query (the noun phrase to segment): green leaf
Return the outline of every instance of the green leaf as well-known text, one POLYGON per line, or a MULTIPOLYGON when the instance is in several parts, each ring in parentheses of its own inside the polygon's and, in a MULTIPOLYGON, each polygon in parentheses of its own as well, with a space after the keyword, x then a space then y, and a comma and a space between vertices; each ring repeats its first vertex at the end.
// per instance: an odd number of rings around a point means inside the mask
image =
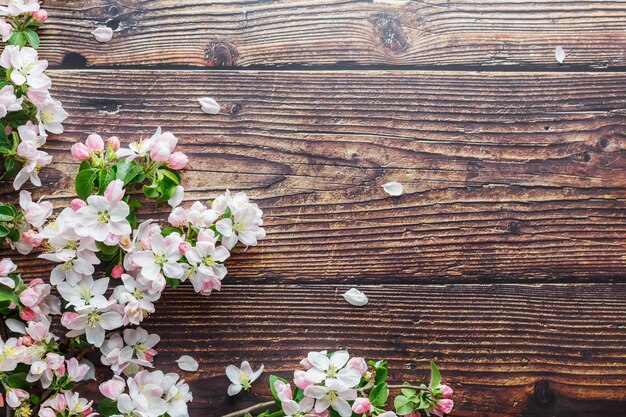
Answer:
POLYGON ((113 170, 109 169, 101 168, 99 175, 98 190, 100 195, 103 195, 107 187, 112 181, 116 179, 116 175, 113 170))
POLYGON ((16 214, 15 210, 13 206, 9 204, 3 204, 5 205, 0 205, 0 222, 10 222, 14 220, 16 214))
POLYGON ((161 231, 161 235, 165 237, 173 233, 180 233, 180 229, 171 226, 167 226, 161 231))
POLYGON ((91 166, 88 160, 84 160, 80 163, 79 168, 79 172, 82 171, 86 170, 91 168, 91 166))
POLYGON ((0 238, 3 238, 7 236, 11 233, 11 229, 8 228, 3 225, 0 225, 0 238))
POLYGON ((40 40, 38 34, 32 29, 27 29, 24 33, 25 36, 29 44, 35 49, 39 47, 40 40))
POLYGON ((412 389, 410 389, 402 388, 401 391, 403 395, 407 397, 411 397, 416 395, 416 390, 412 389))
POLYGON ((19 297, 17 295, 14 290, 14 289, 8 287, 4 285, 0 285, 0 301, 8 301, 12 302, 17 305, 20 305, 19 297))
POLYGON ((287 384, 288 383, 286 380, 275 375, 270 375, 269 379, 269 383, 272 394, 276 402, 277 406, 279 406, 280 408, 281 403, 280 399, 278 397, 277 392, 274 386, 274 385, 276 381, 281 381, 287 384))
POLYGON ((109 417, 119 413, 117 406, 117 402, 107 398, 103 398, 105 399, 100 400, 98 404, 98 410, 100 414, 104 417, 109 417))
POLYGON ((389 391, 387 383, 382 383, 377 385, 370 391, 369 398, 370 402, 374 405, 380 407, 384 406, 386 403, 389 395, 389 391))
POLYGON ((168 278, 166 278, 166 283, 171 287, 174 289, 178 288, 180 285, 180 280, 176 279, 168 278))
POLYGON ((94 184, 97 174, 92 168, 88 170, 84 170, 79 172, 76 177, 76 182, 75 186, 78 197, 84 200, 91 195, 94 188, 94 184))
POLYGON ((378 363, 377 364, 375 378, 375 385, 381 384, 381 383, 385 382, 387 377, 388 373, 387 363, 383 361, 378 363))
POLYGON ((395 397, 394 402, 394 406, 396 410, 396 414, 400 415, 404 415, 411 414, 414 409, 414 405, 409 399, 402 395, 400 395, 395 397))
POLYGON ((8 152, 12 151, 13 146, 6 133, 6 127, 2 124, 0 124, 0 152, 8 152))
POLYGON ((441 375, 436 365, 433 361, 430 362, 431 372, 430 385, 428 386, 432 389, 437 387, 441 385, 441 375))
POLYGON ((10 374, 7 378, 8 385, 12 388, 17 388, 27 390, 31 388, 32 384, 26 381, 27 373, 25 372, 21 372, 19 373, 14 373, 10 374))
POLYGON ((150 198, 155 198, 159 196, 159 191, 155 188, 147 186, 145 186, 142 188, 143 194, 150 198))
POLYGON ((171 171, 167 169, 161 169, 160 171, 163 175, 165 177, 169 179, 177 185, 180 184, 180 175, 175 171, 171 171))
POLYGON ((14 31, 12 37, 8 40, 7 44, 12 45, 17 45, 21 47, 25 46, 27 39, 23 32, 18 31, 14 31))
POLYGON ((133 161, 127 162, 124 160, 117 162, 116 179, 121 179, 124 183, 126 185, 134 181, 135 183, 138 177, 142 177, 143 167, 139 166, 133 161))

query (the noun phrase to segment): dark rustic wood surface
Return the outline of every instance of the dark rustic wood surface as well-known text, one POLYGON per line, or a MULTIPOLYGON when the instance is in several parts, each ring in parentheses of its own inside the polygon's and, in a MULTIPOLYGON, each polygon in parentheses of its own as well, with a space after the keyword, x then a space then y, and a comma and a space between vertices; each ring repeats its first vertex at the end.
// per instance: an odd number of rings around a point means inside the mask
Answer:
MULTIPOLYGON (((69 157, 69 146, 93 131, 116 134, 126 141, 149 136, 158 125, 175 132, 192 161, 185 178, 188 200, 210 197, 226 188, 247 191, 265 211, 268 237, 260 246, 233 256, 223 291, 206 299, 186 288, 167 292, 146 326, 163 337, 157 365, 175 372, 174 358, 189 352, 200 361, 200 372, 188 376, 195 394, 192 416, 218 416, 266 398, 267 374, 251 393, 227 399, 224 366, 246 359, 287 377, 307 350, 347 348, 360 355, 391 360, 393 382, 426 377, 427 361, 435 359, 456 392, 456 416, 626 416, 626 410, 626 77, 626 1, 312 1, 179 1, 47 0, 50 22, 42 37, 42 53, 53 66, 54 91, 70 113, 65 132, 47 144, 56 164, 42 171, 44 190, 59 208, 72 197, 72 174, 78 167, 69 157), (371 303, 363 309, 351 307, 338 295, 354 285, 368 293, 371 303), (201 113, 196 98, 211 95, 223 105, 217 117, 201 113), (116 29, 112 43, 98 44, 89 32, 104 23, 116 29), (405 183, 406 195, 390 199, 379 187, 390 179, 405 183), (560 45, 568 52, 565 66, 555 63, 554 48, 560 45)), ((45 276, 51 265, 32 256, 16 259, 28 277, 45 276)), ((164 208, 146 206, 143 215, 162 218, 164 208)))

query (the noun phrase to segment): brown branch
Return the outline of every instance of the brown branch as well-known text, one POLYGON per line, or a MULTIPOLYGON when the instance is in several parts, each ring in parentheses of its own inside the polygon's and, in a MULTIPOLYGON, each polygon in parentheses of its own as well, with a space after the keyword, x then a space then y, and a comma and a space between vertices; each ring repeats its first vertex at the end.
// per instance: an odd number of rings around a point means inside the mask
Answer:
POLYGON ((268 402, 257 404, 248 408, 237 411, 227 414, 226 414, 221 417, 242 417, 249 413, 257 412, 258 411, 262 411, 270 407, 275 404, 275 401, 268 401, 268 402))

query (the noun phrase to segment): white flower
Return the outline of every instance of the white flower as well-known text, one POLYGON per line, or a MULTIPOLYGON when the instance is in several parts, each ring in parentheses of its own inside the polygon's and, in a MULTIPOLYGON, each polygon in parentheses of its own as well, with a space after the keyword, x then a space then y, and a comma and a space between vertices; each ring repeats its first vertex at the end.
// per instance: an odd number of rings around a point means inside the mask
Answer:
POLYGON ((0 372, 6 372, 13 371, 22 360, 24 353, 24 348, 18 343, 18 339, 14 338, 10 338, 4 341, 0 338, 0 372))
POLYGON ((342 417, 350 417, 352 413, 351 407, 348 401, 354 401, 357 397, 357 391, 352 388, 348 388, 336 379, 328 379, 325 386, 315 385, 307 386, 304 390, 304 396, 315 398, 315 404, 314 408, 315 412, 320 413, 331 407, 342 417))
POLYGON ((384 184, 382 186, 385 192, 391 196, 399 196, 403 194, 403 186, 401 183, 397 182, 393 181, 395 182, 391 182, 384 184))
POLYGON ((139 282, 134 278, 126 273, 121 276, 123 284, 118 286, 114 290, 113 297, 118 300, 119 304, 124 305, 124 325, 132 324, 139 325, 147 314, 154 313, 155 309, 153 302, 160 298, 160 292, 152 293, 149 292, 149 288, 139 282))
POLYGON ((355 288, 352 288, 342 295, 345 300, 349 303, 355 306, 363 306, 368 303, 368 299, 364 293, 360 291, 355 288))
POLYGON ((361 374, 355 369, 345 367, 349 360, 349 352, 345 351, 337 351, 331 354, 330 358, 323 352, 311 352, 307 355, 307 359, 312 367, 306 371, 305 378, 308 382, 318 384, 330 380, 337 380, 343 385, 350 389, 355 386, 361 381, 361 374))
POLYGON ((182 256, 179 250, 180 236, 176 239, 175 234, 168 235, 167 239, 159 234, 155 234, 149 238, 151 249, 136 253, 133 257, 133 261, 141 267, 141 276, 145 279, 151 279, 156 276, 163 275, 170 278, 179 279, 183 276, 184 271, 182 266, 177 262, 182 256))
POLYGON ((18 191, 28 178, 34 186, 41 186, 41 182, 38 175, 40 168, 51 163, 52 157, 45 152, 37 149, 45 143, 45 139, 38 134, 38 128, 29 121, 26 125, 18 127, 18 131, 20 136, 21 141, 17 148, 17 155, 25 160, 25 163, 14 179, 13 186, 18 191))
POLYGON ((117 375, 123 372, 126 375, 133 376, 145 367, 151 367, 152 354, 148 359, 149 352, 155 352, 153 346, 161 339, 156 335, 150 335, 143 329, 139 328, 137 329, 124 329, 124 338, 118 334, 114 334, 107 340, 103 344, 100 349, 102 353, 101 362, 105 365, 110 366, 113 372, 117 375))
POLYGON ((113 35, 113 31, 112 28, 108 27, 97 27, 92 33, 97 41, 101 43, 105 43, 110 41, 111 40, 113 35))
POLYGON ((198 100, 201 106, 202 111, 208 114, 218 114, 220 111, 220 105, 212 98, 209 97, 199 98, 198 100))
POLYGON ((64 129, 63 130, 62 122, 68 117, 68 113, 64 109, 60 101, 56 100, 48 99, 40 106, 38 106, 38 110, 36 116, 37 120, 39 120, 39 126, 41 134, 45 134, 45 131, 57 134, 63 133, 64 129))
POLYGON ((221 289, 221 279, 223 279, 227 272, 223 262, 231 255, 225 247, 221 246, 215 247, 215 239, 206 232, 199 233, 198 241, 195 247, 190 248, 184 252, 188 262, 185 268, 185 272, 184 279, 189 278, 194 286, 194 290, 204 295, 210 294, 211 289, 221 289))
POLYGON ((76 233, 82 237, 91 237, 100 242, 117 238, 118 243, 120 238, 131 233, 131 226, 126 218, 130 212, 128 205, 124 201, 120 201, 123 195, 113 191, 124 183, 120 180, 115 180, 109 184, 103 196, 97 195, 92 195, 87 198, 87 205, 81 208, 77 211, 78 217, 75 228, 76 233))
MULTIPOLYGON (((157 353, 154 347, 160 341, 160 337, 155 334, 150 334, 144 329, 140 327, 133 329, 125 329, 123 332, 124 338, 124 342, 133 349, 138 359, 151 363, 153 358, 157 353)), ((152 365, 144 365, 148 367, 152 365)))
POLYGON ((195 359, 188 355, 183 355, 178 359, 176 361, 180 369, 186 371, 193 372, 197 371, 198 367, 198 363, 195 359))
POLYGON ((8 112, 17 111, 22 109, 22 103, 23 99, 21 96, 18 100, 14 93, 14 89, 12 85, 5 85, 0 91, 0 117, 5 117, 8 112))
POLYGON ((31 13, 36 11, 40 9, 39 0, 9 0, 8 5, 4 6, 0 6, 0 16, 16 16, 27 13, 31 13))
POLYGON ((235 210, 232 214, 234 219, 226 218, 220 220, 215 224, 217 231, 223 235, 222 244, 229 250, 233 248, 238 241, 247 246, 253 246, 257 244, 257 241, 265 237, 265 230, 261 226, 263 222, 261 217, 260 210, 248 205, 235 210))
POLYGON ((27 222, 34 227, 38 228, 42 226, 47 219, 52 213, 53 208, 51 203, 47 201, 41 202, 41 199, 36 203, 32 201, 31 193, 23 190, 19 195, 19 203, 24 213, 27 222))
POLYGON ((250 365, 246 360, 241 363, 241 368, 238 368, 234 365, 229 365, 226 369, 226 374, 231 382, 228 388, 227 392, 229 396, 233 396, 239 393, 242 389, 249 390, 253 382, 260 376, 264 369, 263 365, 254 373, 250 365))
POLYGON ((18 267, 13 263, 11 259, 5 258, 0 261, 0 283, 11 288, 14 288, 16 283, 13 279, 8 276, 13 273, 18 267))
POLYGON ((10 79, 15 85, 20 86, 26 83, 29 87, 40 88, 51 84, 50 78, 43 73, 49 64, 46 60, 38 60, 38 55, 36 50, 30 47, 21 47, 14 45, 7 45, 0 56, 0 66, 8 70, 12 68, 10 79))
POLYGON ((72 285, 67 282, 62 282, 58 284, 57 288, 62 297, 67 301, 67 304, 78 308, 90 306, 98 308, 102 308, 106 307, 110 304, 104 296, 104 295, 108 288, 109 278, 104 278, 94 281, 91 276, 85 276, 78 285, 72 285))
MULTIPOLYGON (((156 381, 151 381, 150 375, 146 371, 142 371, 133 378, 128 378, 127 383, 129 390, 128 394, 124 393, 119 396, 117 400, 117 406, 119 411, 124 415, 138 415, 144 417, 160 417, 168 411, 169 406, 166 400, 162 398, 165 392, 162 386, 156 381)), ((153 373, 163 379, 163 373, 158 371, 153 373)))
POLYGON ((113 330, 123 325, 123 318, 119 313, 112 311, 110 306, 99 308, 92 306, 81 307, 76 309, 77 316, 75 317, 66 324, 66 327, 71 330, 68 334, 68 337, 74 337, 82 334, 86 334, 87 341, 97 347, 103 346, 106 330, 113 330))

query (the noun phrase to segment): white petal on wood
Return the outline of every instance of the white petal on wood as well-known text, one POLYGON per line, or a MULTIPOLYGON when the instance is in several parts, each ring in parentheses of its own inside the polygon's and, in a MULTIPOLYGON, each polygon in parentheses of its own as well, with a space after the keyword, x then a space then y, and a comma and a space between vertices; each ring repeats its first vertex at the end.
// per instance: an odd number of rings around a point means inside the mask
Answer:
POLYGON ((203 111, 208 114, 217 114, 219 113, 221 108, 219 104, 212 98, 209 97, 199 98, 198 100, 201 106, 202 110, 203 111))
POLYGON ((403 187, 401 183, 397 182, 393 181, 395 182, 391 182, 384 184, 382 186, 385 192, 391 196, 399 196, 403 194, 403 187))
POLYGON ((97 27, 92 33, 97 41, 103 43, 109 42, 112 38, 113 34, 113 30, 109 27, 97 27))
POLYGON ((563 64, 564 61, 566 56, 564 49, 560 46, 557 46, 555 50, 555 59, 556 59, 558 63, 563 64))
POLYGON ((186 371, 193 372, 197 371, 198 367, 198 365, 197 361, 190 356, 186 355, 183 355, 176 361, 180 369, 186 371))
POLYGON ((342 295, 345 300, 352 305, 357 306, 363 306, 368 303, 368 299, 366 295, 362 292, 356 289, 357 288, 353 288, 348 291, 342 295))

